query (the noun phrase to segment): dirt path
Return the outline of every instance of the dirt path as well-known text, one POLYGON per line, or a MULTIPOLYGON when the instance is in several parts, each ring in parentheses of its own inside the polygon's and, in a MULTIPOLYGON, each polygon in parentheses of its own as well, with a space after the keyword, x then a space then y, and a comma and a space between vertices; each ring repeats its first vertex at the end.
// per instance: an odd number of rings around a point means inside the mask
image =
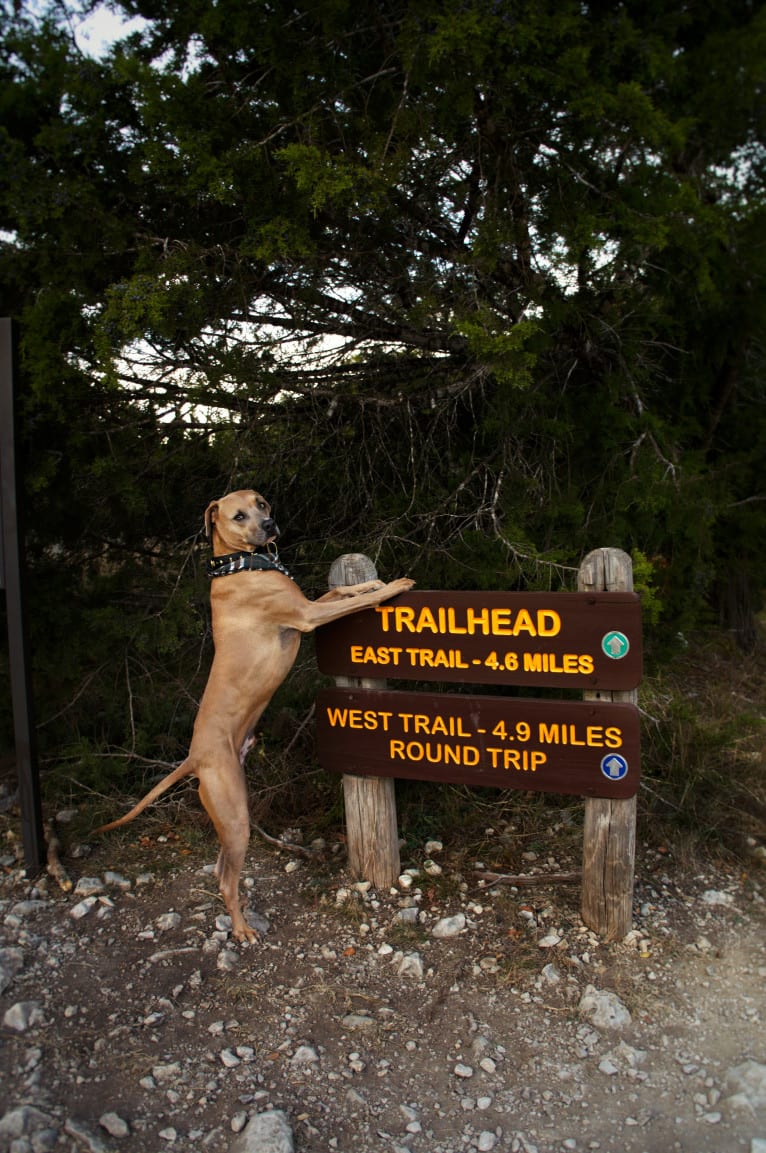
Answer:
POLYGON ((230 944, 212 880, 202 860, 167 841, 136 837, 113 878, 106 845, 80 871, 105 885, 75 918, 81 895, 65 895, 48 879, 34 888, 10 868, 0 888, 0 1015, 5 1014, 0 1043, 0 1149, 23 1153, 45 1150, 223 1153, 250 1116, 271 1107, 286 1111, 298 1153, 338 1150, 342 1153, 459 1153, 464 1150, 596 1150, 631 1153, 764 1153, 766 1145, 766 968, 763 881, 710 870, 684 876, 669 857, 647 854, 637 864, 636 931, 616 946, 600 943, 580 924, 578 886, 489 887, 466 868, 456 877, 446 860, 440 877, 419 876, 397 895, 354 888, 332 856, 322 863, 297 862, 254 843, 249 868, 257 904, 270 925, 263 945, 247 949, 230 944), (445 918, 458 935, 437 938, 432 929, 445 918), (736 1068, 750 1080, 736 1084, 736 1068))

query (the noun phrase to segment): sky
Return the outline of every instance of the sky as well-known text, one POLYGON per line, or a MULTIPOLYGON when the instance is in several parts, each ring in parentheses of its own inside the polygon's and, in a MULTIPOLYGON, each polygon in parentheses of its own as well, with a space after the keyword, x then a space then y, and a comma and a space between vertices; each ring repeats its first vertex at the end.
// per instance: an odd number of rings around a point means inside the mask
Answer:
POLYGON ((126 22, 123 16, 110 11, 106 5, 102 5, 84 20, 72 15, 72 26, 77 44, 84 54, 95 57, 102 55, 116 39, 140 27, 143 21, 139 18, 126 22))

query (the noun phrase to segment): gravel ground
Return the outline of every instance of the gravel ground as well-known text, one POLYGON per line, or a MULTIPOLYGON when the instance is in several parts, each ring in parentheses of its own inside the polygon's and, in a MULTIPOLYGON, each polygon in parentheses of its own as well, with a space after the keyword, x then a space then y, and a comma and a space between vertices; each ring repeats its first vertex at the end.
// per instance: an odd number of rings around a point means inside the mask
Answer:
POLYGON ((573 867, 554 842, 524 863, 536 882, 522 886, 481 882, 473 860, 451 866, 449 848, 427 847, 436 867, 383 894, 345 876, 341 852, 319 852, 311 861, 253 843, 246 882, 266 930, 263 943, 249 948, 232 943, 210 871, 216 845, 184 842, 182 835, 140 835, 134 829, 121 840, 105 838, 89 857, 65 861, 77 889, 64 894, 50 877, 29 881, 7 855, 0 884, 0 1150, 18 1153, 45 1151, 232 1153, 252 1119, 271 1109, 285 1111, 289 1142, 299 1153, 461 1153, 466 1150, 734 1153, 766 1153, 766 970, 763 872, 681 867, 669 854, 642 849, 637 865, 635 928, 622 943, 602 943, 580 922, 578 884, 547 884, 543 873, 573 867))

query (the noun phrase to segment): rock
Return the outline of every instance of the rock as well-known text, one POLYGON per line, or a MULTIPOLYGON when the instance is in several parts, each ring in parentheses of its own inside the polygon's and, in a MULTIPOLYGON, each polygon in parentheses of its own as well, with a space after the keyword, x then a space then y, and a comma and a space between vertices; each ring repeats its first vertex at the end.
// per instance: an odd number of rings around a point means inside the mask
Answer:
POLYGON ((78 1143, 78 1151, 81 1146, 88 1153, 109 1153, 109 1149, 104 1143, 99 1135, 89 1128, 85 1123, 69 1117, 64 1123, 64 1130, 67 1135, 73 1137, 78 1143))
POLYGON ((396 914, 396 920, 406 924, 417 924, 419 916, 419 911, 417 906, 410 906, 398 910, 396 914))
POLYGON ((589 1021, 597 1029, 618 1030, 625 1027, 631 1023, 631 1015, 620 999, 614 992, 599 990, 588 984, 582 996, 578 1007, 580 1016, 589 1021))
POLYGON ((432 936, 441 939, 454 937, 458 935, 465 929, 466 923, 466 919, 464 913, 457 913, 455 915, 443 918, 436 922, 432 930, 432 936))
POLYGON ((0 993, 3 993, 10 985, 15 977, 23 966, 23 954, 21 949, 13 947, 0 949, 0 993))
POLYGON ((74 889, 74 895, 82 898, 97 895, 104 892, 105 886, 99 877, 81 877, 77 882, 74 889))
POLYGON ((425 843, 424 850, 426 857, 430 857, 435 853, 443 851, 443 843, 438 840, 430 840, 425 843))
POLYGON ((180 914, 174 911, 166 913, 156 918, 155 923, 156 927, 162 932, 178 928, 181 924, 182 919, 180 914))
POLYGON ((262 915, 255 910, 245 909, 244 914, 245 919, 248 925, 263 937, 270 930, 270 922, 262 915))
POLYGON ((216 961, 216 967, 220 970, 226 972, 232 972, 236 970, 239 964, 239 957, 237 953, 232 950, 224 949, 218 955, 216 961))
POLYGON ((97 897, 91 895, 79 902, 71 908, 70 915, 74 920, 79 920, 86 916, 97 903, 97 897))
POLYGON ((306 1045, 300 1045, 296 1050, 290 1062, 293 1065, 306 1065, 318 1063, 320 1059, 319 1055, 313 1047, 306 1045))
POLYGON ((427 875, 432 876, 437 876, 442 874, 442 867, 436 862, 431 859, 424 860, 423 868, 427 875))
POLYGON ((115 1112, 109 1112, 102 1115, 99 1120, 100 1126, 112 1137, 119 1138, 128 1136, 130 1131, 128 1123, 115 1112))
POLYGON ((726 1085, 732 1094, 742 1094, 750 1103, 755 1110, 766 1106, 766 1065, 752 1060, 748 1060, 728 1070, 726 1085))
POLYGON ((132 887, 131 881, 119 873, 111 871, 107 871, 104 876, 105 885, 116 887, 122 891, 129 891, 132 887))
POLYGON ((398 967, 397 971, 399 975, 411 977, 416 980, 422 980, 424 975, 424 969, 422 957, 418 952, 412 952, 404 955, 398 967))
POLYGON ((171 1062, 169 1063, 155 1065, 152 1069, 152 1076, 155 1082, 159 1084, 167 1084, 175 1081, 181 1076, 181 1067, 180 1062, 171 1062))
POLYGON ((473 1068, 463 1063, 457 1063, 454 1067, 453 1071, 456 1076, 462 1079, 469 1079, 473 1077, 474 1072, 473 1068))
POLYGON ((274 1110, 257 1114, 251 1118, 244 1129, 229 1146, 228 1153, 294 1153, 292 1132, 284 1112, 280 1110, 274 1110))
POLYGON ((43 1022, 42 1009, 37 1001, 22 1001, 15 1004, 8 1009, 4 1015, 3 1022, 4 1026, 17 1032, 24 1032, 33 1026, 43 1022))
POLYGON ((246 1111, 242 1110, 234 1114, 231 1119, 230 1126, 232 1131, 236 1134, 240 1133, 244 1128, 247 1123, 248 1115, 246 1111))
POLYGON ((552 948, 561 943, 562 938, 558 933, 553 932, 538 940, 538 947, 542 949, 547 949, 552 948))
POLYGON ((27 1105, 23 1105, 9 1110, 0 1120, 0 1148, 8 1147, 3 1143, 7 1140, 9 1146, 12 1140, 33 1134, 40 1130, 49 1128, 51 1121, 50 1117, 35 1107, 27 1105))
POLYGON ((497 1137, 495 1133, 491 1131, 482 1131, 479 1135, 477 1141, 477 1148, 480 1153, 488 1153, 495 1148, 497 1141, 497 1137))
POLYGON ((717 890, 706 890, 702 895, 700 899, 704 904, 717 905, 728 907, 734 904, 733 894, 717 890))
POLYGON ((547 963, 542 970, 541 975, 546 984, 551 986, 558 985, 561 979, 561 975, 559 970, 554 963, 547 963))
POLYGON ((374 1018, 364 1014, 357 1014, 351 1013, 345 1015, 342 1019, 342 1025, 346 1028, 352 1030, 361 1030, 375 1028, 377 1023, 374 1018))

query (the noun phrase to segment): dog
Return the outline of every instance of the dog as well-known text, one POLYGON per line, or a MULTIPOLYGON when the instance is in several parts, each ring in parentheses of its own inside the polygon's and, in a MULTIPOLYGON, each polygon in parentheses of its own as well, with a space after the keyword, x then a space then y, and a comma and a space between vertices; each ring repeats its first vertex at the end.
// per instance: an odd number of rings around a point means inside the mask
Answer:
POLYGON ((97 829, 100 834, 127 824, 175 783, 190 775, 198 778, 200 798, 214 825, 221 846, 214 872, 231 922, 234 939, 254 943, 259 935, 244 919, 238 886, 250 836, 250 825, 244 759, 253 742, 254 728, 272 697, 292 667, 299 648, 301 635, 339 618, 379 604, 413 587, 414 581, 405 577, 386 583, 378 580, 334 589, 314 601, 307 599, 276 557, 275 543, 280 533, 265 497, 252 490, 238 490, 210 503, 204 515, 206 533, 213 546, 209 563, 214 658, 195 722, 188 757, 124 816, 97 829))

